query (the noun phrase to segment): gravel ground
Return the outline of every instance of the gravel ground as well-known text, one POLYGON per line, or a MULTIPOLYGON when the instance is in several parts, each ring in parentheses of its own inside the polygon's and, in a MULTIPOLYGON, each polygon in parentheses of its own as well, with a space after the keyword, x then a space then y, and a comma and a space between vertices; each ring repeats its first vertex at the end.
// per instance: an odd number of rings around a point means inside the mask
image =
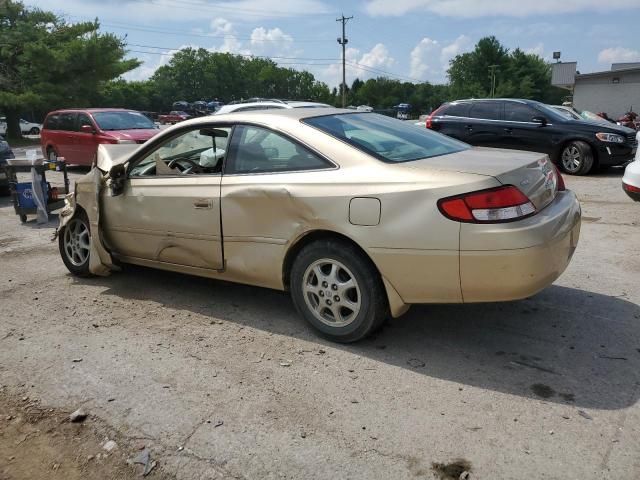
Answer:
POLYGON ((318 339, 297 316, 286 293, 134 267, 107 278, 77 279, 67 273, 50 238, 58 219, 43 227, 32 221, 22 226, 4 196, 0 203, 0 479, 77 478, 53 475, 65 468, 87 479, 124 478, 137 472, 127 462, 144 443, 157 465, 148 478, 206 479, 215 478, 344 478, 355 479, 458 478, 465 469, 472 479, 640 479, 640 255, 640 204, 635 204, 621 192, 619 169, 595 176, 565 179, 581 198, 584 216, 581 240, 570 267, 554 285, 530 299, 502 304, 417 306, 370 339, 346 347, 318 339), (86 461, 87 456, 105 452, 101 445, 113 437, 120 447, 98 462, 86 461), (64 419, 80 405, 91 414, 81 428, 64 419), (24 418, 33 404, 50 413, 35 427, 24 418), (28 442, 18 443, 32 429, 28 442), (46 445, 46 462, 40 459, 46 445))

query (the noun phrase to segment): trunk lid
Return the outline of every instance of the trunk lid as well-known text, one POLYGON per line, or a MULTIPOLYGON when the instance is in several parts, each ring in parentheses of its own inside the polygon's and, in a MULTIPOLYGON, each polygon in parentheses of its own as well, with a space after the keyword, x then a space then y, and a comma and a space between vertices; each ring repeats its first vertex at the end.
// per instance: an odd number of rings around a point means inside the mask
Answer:
POLYGON ((404 164, 417 168, 434 168, 441 170, 490 176, 495 178, 504 185, 514 185, 531 200, 538 211, 550 203, 555 197, 557 189, 557 176, 555 168, 546 154, 521 151, 479 147, 475 147, 457 153, 411 162, 404 164))

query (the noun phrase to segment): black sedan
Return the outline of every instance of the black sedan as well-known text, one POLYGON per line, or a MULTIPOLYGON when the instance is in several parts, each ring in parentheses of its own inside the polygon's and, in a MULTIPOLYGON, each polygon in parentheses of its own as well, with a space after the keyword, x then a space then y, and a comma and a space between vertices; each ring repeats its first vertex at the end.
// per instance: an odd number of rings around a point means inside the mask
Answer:
POLYGON ((532 100, 510 99, 474 99, 456 101, 444 104, 428 117, 426 123, 427 127, 470 144, 480 146, 524 150, 547 153, 556 164, 566 173, 576 175, 584 175, 601 167, 625 164, 634 158, 638 144, 635 131, 624 127, 568 118, 547 105, 532 100))

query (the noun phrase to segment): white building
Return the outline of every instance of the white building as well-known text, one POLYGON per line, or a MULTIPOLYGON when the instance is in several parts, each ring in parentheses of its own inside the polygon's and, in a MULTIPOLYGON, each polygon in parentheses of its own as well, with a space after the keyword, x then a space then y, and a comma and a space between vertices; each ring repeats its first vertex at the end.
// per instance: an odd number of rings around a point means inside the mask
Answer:
POLYGON ((594 112, 606 112, 610 118, 618 118, 631 109, 640 113, 640 63, 621 63, 612 65, 611 70, 584 74, 579 73, 576 69, 576 62, 552 63, 552 84, 570 90, 573 95, 573 105, 580 110, 588 110, 594 112))

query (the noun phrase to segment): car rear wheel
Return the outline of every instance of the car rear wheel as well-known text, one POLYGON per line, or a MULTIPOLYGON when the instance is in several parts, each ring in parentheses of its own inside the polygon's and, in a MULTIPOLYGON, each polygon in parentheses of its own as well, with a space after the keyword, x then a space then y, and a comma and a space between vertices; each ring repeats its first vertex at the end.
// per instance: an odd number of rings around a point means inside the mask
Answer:
POLYGON ((572 141, 565 146, 562 151, 560 157, 560 166, 565 173, 572 175, 585 175, 589 173, 593 166, 594 162, 593 151, 588 143, 581 141, 572 141))
POLYGON ((84 213, 81 212, 76 214, 63 228, 58 237, 59 243, 59 250, 65 265, 72 274, 82 277, 91 276, 89 269, 89 264, 91 237, 90 228, 88 219, 84 213))
POLYGON ((388 304, 384 287, 377 271, 369 259, 364 257, 355 247, 345 242, 324 241, 309 244, 300 251, 293 264, 291 275, 291 292, 294 303, 300 314, 322 335, 331 340, 343 343, 353 342, 362 339, 377 329, 388 316, 388 304))
POLYGON ((38 135, 40 133, 40 129, 36 127, 34 127, 30 129, 29 134, 34 135, 38 135))

